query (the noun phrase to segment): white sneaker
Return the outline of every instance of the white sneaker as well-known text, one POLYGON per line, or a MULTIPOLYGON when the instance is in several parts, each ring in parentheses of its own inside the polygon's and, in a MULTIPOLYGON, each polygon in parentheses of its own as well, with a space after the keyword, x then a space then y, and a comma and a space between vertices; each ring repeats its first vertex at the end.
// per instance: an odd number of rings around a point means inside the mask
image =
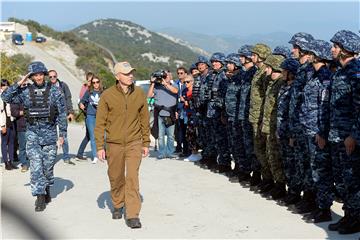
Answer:
POLYGON ((198 153, 196 154, 192 154, 189 158, 190 161, 194 162, 198 161, 202 159, 202 156, 198 153))
POLYGON ((91 162, 93 163, 91 164, 96 164, 98 160, 98 158, 96 156, 91 162))

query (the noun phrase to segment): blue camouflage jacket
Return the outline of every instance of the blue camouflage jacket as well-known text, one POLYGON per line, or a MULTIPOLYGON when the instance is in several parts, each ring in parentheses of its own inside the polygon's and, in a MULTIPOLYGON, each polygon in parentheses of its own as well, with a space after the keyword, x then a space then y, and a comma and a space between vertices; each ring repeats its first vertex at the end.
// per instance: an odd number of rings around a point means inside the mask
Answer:
POLYGON ((225 110, 224 106, 225 106, 224 100, 225 98, 226 91, 228 80, 223 69, 219 71, 213 71, 213 73, 211 77, 213 82, 212 83, 210 90, 210 99, 207 106, 207 117, 210 118, 215 118, 220 117, 221 113, 221 112, 225 110))
POLYGON ((286 139, 290 138, 289 129, 289 109, 291 94, 291 89, 292 85, 293 84, 289 85, 286 83, 280 88, 277 101, 278 101, 277 110, 277 120, 276 133, 277 137, 281 138, 282 139, 286 139))
POLYGON ((240 96, 240 102, 238 114, 238 119, 242 121, 247 120, 248 120, 249 116, 250 102, 250 96, 252 81, 253 77, 257 70, 256 66, 254 66, 249 69, 245 71, 243 71, 243 73, 241 77, 240 96))
POLYGON ((241 80, 242 70, 238 70, 234 72, 232 76, 228 76, 229 81, 227 85, 225 97, 225 105, 226 113, 228 120, 232 122, 236 120, 236 117, 238 114, 240 102, 240 94, 241 80))
MULTIPOLYGON (((57 125, 59 128, 59 137, 66 137, 67 133, 67 121, 66 117, 67 111, 66 107, 65 98, 63 94, 59 88, 53 85, 50 89, 49 100, 49 104, 57 108, 58 114, 55 119, 55 123, 50 123, 47 121, 35 121, 35 123, 31 124, 28 121, 26 124, 26 137, 27 141, 37 142, 42 146, 56 144, 57 138, 57 125)), ((3 101, 12 104, 24 104, 24 109, 28 109, 31 105, 31 101, 30 96, 29 87, 20 87, 17 83, 11 85, 7 90, 3 92, 1 96, 3 101)), ((46 82, 41 86, 33 86, 41 89, 45 89, 47 85, 52 83, 46 82)))
POLYGON ((360 116, 359 118, 360 110, 360 60, 354 58, 332 76, 330 102, 330 124, 329 141, 336 142, 341 142, 351 135, 354 139, 359 139, 360 116))
POLYGON ((315 71, 313 77, 307 81, 304 87, 303 93, 301 109, 302 114, 300 118, 300 122, 308 135, 315 136, 315 134, 319 134, 322 138, 327 139, 329 130, 329 118, 330 84, 331 72, 326 66, 322 66, 318 71, 315 71))
POLYGON ((294 81, 290 90, 290 95, 291 95, 290 99, 289 110, 289 129, 290 135, 293 139, 300 131, 301 133, 302 128, 301 124, 299 120, 301 115, 302 115, 301 110, 301 105, 303 101, 302 96, 303 98, 303 89, 307 81, 312 78, 314 70, 311 64, 307 62, 303 64, 299 67, 295 77, 294 81))

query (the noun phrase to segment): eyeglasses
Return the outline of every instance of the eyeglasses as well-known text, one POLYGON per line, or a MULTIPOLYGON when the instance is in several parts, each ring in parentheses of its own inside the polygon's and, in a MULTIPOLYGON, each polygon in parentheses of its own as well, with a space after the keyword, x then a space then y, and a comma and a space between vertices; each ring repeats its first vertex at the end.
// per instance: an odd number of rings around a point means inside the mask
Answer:
POLYGON ((57 78, 57 76, 49 76, 49 78, 57 78))
POLYGON ((100 83, 100 81, 94 81, 91 83, 96 84, 100 83))

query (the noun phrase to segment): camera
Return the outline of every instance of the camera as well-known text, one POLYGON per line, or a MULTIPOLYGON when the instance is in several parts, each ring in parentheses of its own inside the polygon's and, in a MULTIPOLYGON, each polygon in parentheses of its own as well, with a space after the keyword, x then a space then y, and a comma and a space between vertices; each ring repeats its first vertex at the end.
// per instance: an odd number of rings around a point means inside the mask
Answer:
POLYGON ((158 70, 154 72, 151 75, 152 78, 155 78, 154 83, 157 84, 161 84, 163 82, 163 78, 164 80, 167 76, 167 75, 166 71, 162 70, 158 70))

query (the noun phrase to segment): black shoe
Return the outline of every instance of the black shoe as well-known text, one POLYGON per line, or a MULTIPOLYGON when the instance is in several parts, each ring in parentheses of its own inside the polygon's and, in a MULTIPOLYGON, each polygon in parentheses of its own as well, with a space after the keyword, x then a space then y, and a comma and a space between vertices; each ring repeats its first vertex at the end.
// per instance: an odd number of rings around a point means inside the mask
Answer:
POLYGON ((343 224, 347 224, 347 222, 348 222, 350 218, 348 214, 346 213, 345 212, 345 216, 341 218, 338 222, 334 223, 328 225, 328 230, 333 231, 338 231, 338 230, 343 224))
POLYGON ((251 179, 251 177, 249 173, 241 172, 239 172, 238 177, 238 181, 241 183, 249 183, 251 179))
POLYGON ((122 217, 122 209, 124 208, 114 208, 113 212, 112 213, 112 219, 121 219, 122 217))
POLYGON ((349 217, 349 220, 345 223, 341 224, 338 229, 339 234, 351 234, 355 233, 360 232, 360 219, 355 217, 349 217))
POLYGON ((330 209, 317 209, 314 213, 311 220, 310 218, 308 222, 314 223, 318 223, 332 221, 332 218, 330 209))
POLYGON ((273 200, 277 200, 285 197, 286 195, 286 188, 285 183, 276 182, 274 188, 270 191, 270 195, 273 200))
POLYGON ((51 202, 51 199, 50 188, 48 185, 46 188, 45 202, 46 204, 51 202))
POLYGON ((44 210, 46 207, 45 199, 45 195, 41 194, 43 195, 37 195, 37 200, 35 202, 35 211, 37 212, 44 211, 44 210))
POLYGON ((10 164, 13 170, 14 169, 18 169, 17 165, 11 162, 10 164))
POLYGON ((203 157, 201 160, 194 162, 194 164, 200 166, 200 167, 207 164, 208 160, 208 159, 203 157))
POLYGON ((13 167, 11 163, 9 162, 5 162, 5 169, 8 170, 13 170, 13 167))
POLYGON ((309 213, 317 209, 316 205, 315 200, 307 200, 306 202, 297 208, 295 209, 294 213, 302 214, 309 213))
POLYGON ((133 229, 137 228, 141 228, 142 226, 139 218, 132 218, 130 219, 126 219, 126 225, 131 228, 133 229))
POLYGON ((270 180, 263 180, 264 184, 260 187, 259 186, 259 190, 258 193, 263 194, 267 193, 272 190, 273 186, 274 188, 274 184, 273 180, 269 179, 270 180))
POLYGON ((250 186, 258 186, 261 182, 261 173, 257 171, 254 171, 252 174, 250 181, 250 186))
POLYGON ((219 174, 231 172, 232 171, 231 166, 223 165, 219 165, 221 164, 217 165, 215 169, 214 170, 215 173, 221 173, 219 174))
POLYGON ((79 155, 77 155, 76 158, 77 161, 87 161, 87 158, 83 156, 79 155))

